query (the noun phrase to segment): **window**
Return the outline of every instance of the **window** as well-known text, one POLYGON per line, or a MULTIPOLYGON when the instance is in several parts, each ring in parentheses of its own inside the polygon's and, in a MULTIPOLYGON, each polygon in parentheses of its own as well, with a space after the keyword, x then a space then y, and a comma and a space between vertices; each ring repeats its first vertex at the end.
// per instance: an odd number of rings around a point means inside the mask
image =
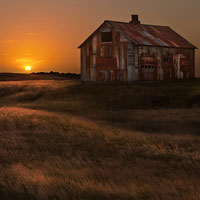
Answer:
POLYGON ((163 60, 165 62, 169 62, 170 61, 169 57, 164 57, 163 60))
POLYGON ((154 65, 142 65, 141 67, 144 69, 154 69, 154 65))
POLYGON ((101 32, 101 42, 112 42, 112 32, 101 32))

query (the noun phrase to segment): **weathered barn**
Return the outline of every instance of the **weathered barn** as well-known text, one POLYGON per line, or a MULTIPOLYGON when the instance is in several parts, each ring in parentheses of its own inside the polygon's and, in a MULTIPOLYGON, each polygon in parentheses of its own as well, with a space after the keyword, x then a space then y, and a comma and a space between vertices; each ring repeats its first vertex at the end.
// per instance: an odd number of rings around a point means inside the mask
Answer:
POLYGON ((168 26, 149 25, 141 24, 138 18, 138 15, 132 15, 132 19, 129 23, 110 21, 106 21, 87 39, 78 47, 81 48, 81 77, 82 81, 122 81, 129 82, 137 80, 161 80, 180 79, 195 78, 195 51, 196 47, 179 35, 168 26))

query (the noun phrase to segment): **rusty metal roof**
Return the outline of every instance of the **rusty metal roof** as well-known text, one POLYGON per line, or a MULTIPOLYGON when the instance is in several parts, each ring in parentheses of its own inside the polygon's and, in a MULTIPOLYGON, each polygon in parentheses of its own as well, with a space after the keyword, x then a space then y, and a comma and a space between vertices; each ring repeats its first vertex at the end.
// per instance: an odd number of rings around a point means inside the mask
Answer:
POLYGON ((155 46, 163 47, 184 48, 197 48, 169 27, 167 26, 150 25, 140 24, 138 24, 121 22, 111 21, 106 20, 97 30, 82 43, 79 47, 80 48, 101 28, 104 23, 108 23, 109 24, 120 31, 121 32, 132 41, 136 44, 134 45, 155 46))
POLYGON ((124 23, 122 22, 106 21, 110 24, 118 29, 130 39, 137 45, 156 46, 168 47, 183 48, 197 48, 177 33, 167 26, 147 25, 142 24, 124 23))

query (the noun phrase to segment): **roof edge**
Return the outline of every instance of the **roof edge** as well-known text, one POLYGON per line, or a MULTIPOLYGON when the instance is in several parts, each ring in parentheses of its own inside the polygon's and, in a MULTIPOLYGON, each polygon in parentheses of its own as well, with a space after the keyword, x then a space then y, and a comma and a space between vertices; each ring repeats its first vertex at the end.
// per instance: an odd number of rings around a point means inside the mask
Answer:
POLYGON ((79 46, 78 47, 79 50, 86 42, 90 40, 95 33, 106 23, 109 21, 107 20, 105 20, 92 34, 79 46))
MULTIPOLYGON (((115 21, 109 20, 105 20, 91 35, 82 43, 80 44, 82 45, 78 46, 78 50, 79 49, 93 36, 105 23, 110 23, 108 22, 113 23, 111 22, 116 23, 131 24, 128 22, 115 21)), ((131 40, 135 43, 135 41, 133 41, 133 40, 129 38, 131 40)), ((112 24, 109 25, 114 26, 112 24)), ((116 26, 115 28, 117 28, 116 26)))
MULTIPOLYGON (((186 39, 181 35, 178 33, 173 29, 169 26, 168 26, 171 31, 172 31, 176 34, 181 38, 186 41, 191 45, 193 46, 193 49, 198 49, 198 48, 186 39)), ((190 49, 191 49, 191 48, 190 47, 190 49)))

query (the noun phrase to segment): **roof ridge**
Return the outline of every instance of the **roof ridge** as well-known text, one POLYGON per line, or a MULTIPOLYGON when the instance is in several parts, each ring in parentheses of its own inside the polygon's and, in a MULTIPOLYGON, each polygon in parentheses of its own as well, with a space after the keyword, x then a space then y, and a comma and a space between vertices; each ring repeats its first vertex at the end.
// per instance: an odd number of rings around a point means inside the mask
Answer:
POLYGON ((159 25, 154 25, 146 24, 142 24, 140 25, 149 26, 153 26, 160 27, 164 27, 171 28, 169 26, 159 25))
MULTIPOLYGON (((117 23, 121 23, 129 25, 129 24, 132 25, 130 22, 125 22, 110 20, 105 20, 105 22, 110 22, 117 23)), ((159 25, 143 24, 136 24, 138 25, 151 26, 162 27, 166 27, 171 28, 169 26, 159 25)), ((135 25, 135 24, 134 23, 134 25, 135 25)))
POLYGON ((111 20, 106 20, 103 22, 107 22, 118 23, 131 24, 128 22, 124 22, 111 20))

